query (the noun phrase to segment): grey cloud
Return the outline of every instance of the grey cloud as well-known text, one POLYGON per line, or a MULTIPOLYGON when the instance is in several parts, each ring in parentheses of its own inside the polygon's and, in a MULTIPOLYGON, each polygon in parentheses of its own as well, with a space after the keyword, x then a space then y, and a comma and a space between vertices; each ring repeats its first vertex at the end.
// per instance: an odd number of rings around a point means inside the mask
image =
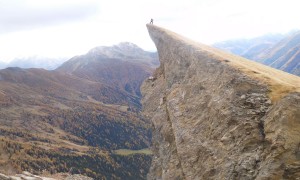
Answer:
POLYGON ((55 25, 70 22, 78 21, 92 16, 99 12, 99 8, 96 3, 70 5, 62 7, 34 7, 26 6, 26 4, 6 4, 0 2, 0 34, 3 33, 11 32, 30 29, 38 27, 41 27, 55 25))

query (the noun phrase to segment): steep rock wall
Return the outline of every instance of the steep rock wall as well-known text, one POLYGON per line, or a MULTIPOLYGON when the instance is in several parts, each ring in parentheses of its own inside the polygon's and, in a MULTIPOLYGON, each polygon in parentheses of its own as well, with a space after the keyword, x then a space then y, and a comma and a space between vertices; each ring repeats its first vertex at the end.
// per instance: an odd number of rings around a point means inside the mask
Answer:
POLYGON ((157 48, 161 65, 156 70, 152 78, 147 79, 142 86, 144 113, 153 120, 153 149, 154 155, 148 179, 292 179, 300 176, 300 78, 247 60, 233 55, 228 54, 208 46, 196 43, 168 30, 152 25, 147 25, 149 33, 157 48))

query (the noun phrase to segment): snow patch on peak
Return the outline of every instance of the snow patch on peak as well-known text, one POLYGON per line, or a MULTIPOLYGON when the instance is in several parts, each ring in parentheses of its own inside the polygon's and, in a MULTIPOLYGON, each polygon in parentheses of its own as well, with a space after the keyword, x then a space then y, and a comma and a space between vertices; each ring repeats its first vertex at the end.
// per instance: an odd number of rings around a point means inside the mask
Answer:
POLYGON ((122 42, 117 45, 115 46, 122 47, 131 48, 138 49, 142 49, 135 44, 130 42, 122 42))

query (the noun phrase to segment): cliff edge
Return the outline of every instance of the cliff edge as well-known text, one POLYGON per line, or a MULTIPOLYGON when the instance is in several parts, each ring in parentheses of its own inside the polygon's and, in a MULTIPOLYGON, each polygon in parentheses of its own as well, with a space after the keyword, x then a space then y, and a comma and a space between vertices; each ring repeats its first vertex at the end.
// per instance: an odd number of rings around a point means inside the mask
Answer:
POLYGON ((295 179, 300 176, 300 78, 296 76, 265 66, 202 44, 196 43, 173 32, 156 26, 148 24, 147 26, 149 33, 157 48, 161 65, 157 68, 152 77, 145 81, 142 86, 144 114, 152 119, 153 127, 153 149, 154 155, 148 179, 295 179))

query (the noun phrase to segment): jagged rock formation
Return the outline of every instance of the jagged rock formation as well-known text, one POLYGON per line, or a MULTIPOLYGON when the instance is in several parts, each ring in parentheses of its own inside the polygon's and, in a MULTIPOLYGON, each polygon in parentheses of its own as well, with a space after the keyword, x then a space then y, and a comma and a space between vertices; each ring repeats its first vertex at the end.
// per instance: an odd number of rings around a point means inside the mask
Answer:
POLYGON ((157 48, 161 65, 149 79, 144 82, 142 88, 144 111, 145 115, 152 118, 153 128, 153 149, 154 155, 148 179, 294 179, 300 175, 300 78, 234 55, 228 54, 208 46, 196 43, 168 30, 152 25, 147 25, 149 33, 157 48))

